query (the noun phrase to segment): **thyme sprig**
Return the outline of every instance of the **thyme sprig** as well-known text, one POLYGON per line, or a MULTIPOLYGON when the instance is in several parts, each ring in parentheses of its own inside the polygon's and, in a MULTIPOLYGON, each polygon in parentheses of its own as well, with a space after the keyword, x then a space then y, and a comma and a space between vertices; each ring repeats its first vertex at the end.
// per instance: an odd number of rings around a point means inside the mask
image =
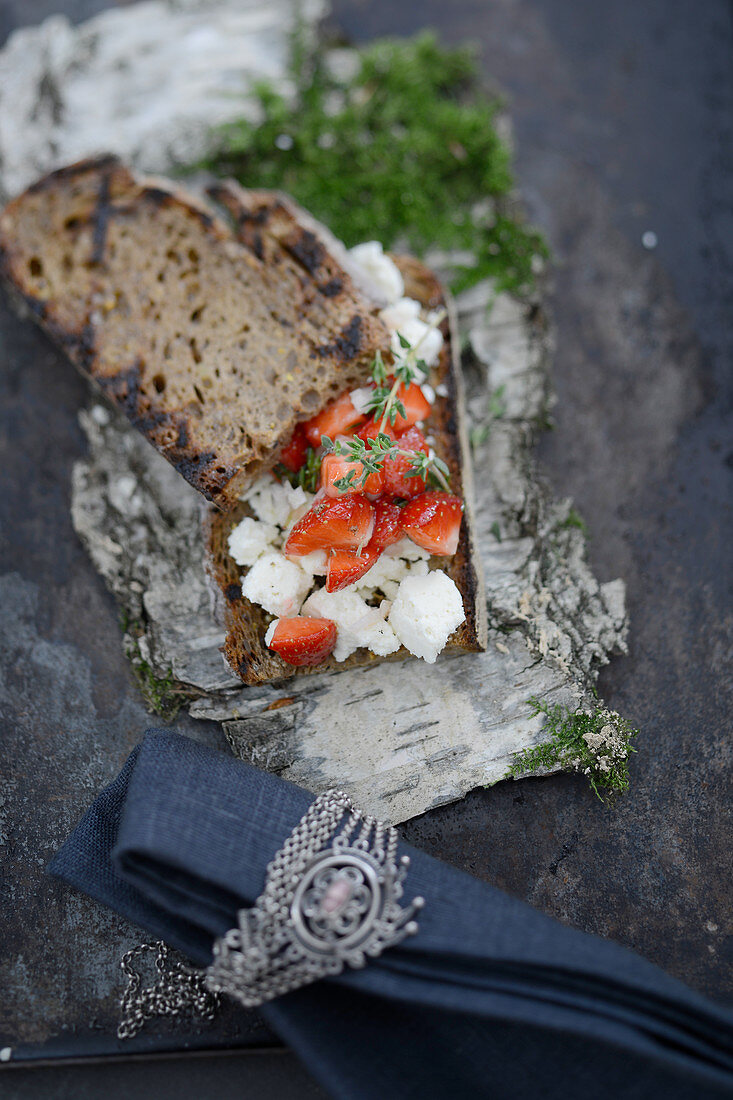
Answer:
POLYGON ((430 333, 440 325, 447 314, 443 309, 430 315, 425 332, 412 344, 399 330, 396 334, 400 347, 392 366, 392 385, 381 352, 377 350, 370 370, 374 388, 366 407, 375 421, 380 420, 377 436, 364 441, 357 436, 347 442, 335 441, 325 435, 320 438, 325 454, 345 455, 354 464, 361 464, 361 474, 353 467, 345 476, 334 481, 334 486, 344 493, 359 487, 364 488, 370 475, 381 470, 387 458, 405 457, 410 459, 407 476, 421 477, 427 485, 428 478, 445 491, 450 491, 449 481, 450 471, 446 463, 434 454, 402 448, 384 430, 388 422, 393 428, 398 415, 406 419, 405 405, 398 396, 402 385, 406 389, 415 381, 424 379, 428 373, 427 363, 418 355, 420 347, 430 333))
POLYGON ((401 332, 397 331, 396 335, 401 351, 396 357, 392 368, 393 384, 388 386, 389 377, 380 350, 376 353, 371 372, 375 387, 372 397, 367 406, 375 420, 380 419, 379 431, 383 432, 387 422, 393 427, 399 414, 406 419, 405 406, 398 396, 401 386, 408 387, 417 380, 422 380, 429 374, 426 362, 418 355, 419 349, 431 332, 437 329, 448 314, 444 309, 430 315, 425 331, 413 345, 401 332))

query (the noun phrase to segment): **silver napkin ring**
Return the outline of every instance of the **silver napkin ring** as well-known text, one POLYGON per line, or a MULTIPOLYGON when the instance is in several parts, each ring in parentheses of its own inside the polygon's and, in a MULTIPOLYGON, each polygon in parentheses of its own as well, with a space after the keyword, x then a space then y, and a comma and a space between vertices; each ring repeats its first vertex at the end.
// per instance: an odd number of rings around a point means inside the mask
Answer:
POLYGON ((332 789, 316 799, 268 866, 264 890, 252 907, 238 911, 238 925, 214 942, 213 961, 206 971, 205 983, 210 992, 226 994, 251 1008, 327 976, 339 974, 346 966, 357 968, 419 930, 415 915, 424 906, 424 899, 416 896, 405 908, 399 905, 409 864, 407 855, 397 860, 397 830, 359 811, 345 793, 332 789))

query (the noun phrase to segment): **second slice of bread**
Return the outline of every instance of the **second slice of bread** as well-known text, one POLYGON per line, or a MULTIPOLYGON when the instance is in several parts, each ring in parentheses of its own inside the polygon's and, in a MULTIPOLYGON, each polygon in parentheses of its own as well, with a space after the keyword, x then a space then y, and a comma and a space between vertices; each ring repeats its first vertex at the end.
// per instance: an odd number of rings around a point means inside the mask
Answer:
POLYGON ((68 166, 48 175, 10 203, 0 217, 0 275, 23 297, 48 333, 186 479, 219 507, 233 508, 242 489, 275 461, 295 426, 366 376, 376 348, 389 346, 389 334, 377 315, 378 304, 355 286, 328 234, 305 216, 301 225, 295 217, 285 241, 270 235, 268 249, 257 248, 266 226, 238 238, 241 227, 166 182, 137 177, 112 156, 68 166))

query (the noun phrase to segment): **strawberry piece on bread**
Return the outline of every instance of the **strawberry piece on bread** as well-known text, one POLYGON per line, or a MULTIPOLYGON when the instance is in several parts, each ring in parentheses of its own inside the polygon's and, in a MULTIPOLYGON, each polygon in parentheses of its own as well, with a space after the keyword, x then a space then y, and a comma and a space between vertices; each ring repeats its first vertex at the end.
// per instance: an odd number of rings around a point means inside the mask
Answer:
POLYGON ((426 492, 409 501, 402 510, 401 521, 403 530, 412 541, 426 549, 432 554, 445 555, 454 555, 457 549, 463 510, 463 501, 458 497, 444 492, 426 492))
POLYGON ((301 556, 318 549, 356 549, 364 546, 371 540, 375 519, 375 511, 371 502, 361 495, 344 495, 333 499, 324 494, 294 526, 283 549, 284 555, 301 556))
POLYGON ((362 427, 356 432, 356 436, 368 444, 369 439, 375 439, 379 433, 384 434, 393 440, 397 439, 396 433, 390 425, 388 421, 382 426, 382 418, 370 417, 362 427))
POLYGON ((401 523, 402 508, 395 503, 382 499, 374 501, 375 515, 375 523, 369 547, 375 547, 381 550, 399 541, 403 535, 401 523))
POLYGON ((326 592, 336 592, 354 583, 366 574, 380 556, 382 550, 370 544, 362 549, 361 554, 354 550, 339 549, 334 551, 328 556, 326 586, 326 592))
POLYGON ((300 424, 296 428, 292 437, 282 450, 280 456, 280 461, 290 472, 298 472, 306 461, 309 444, 304 425, 300 424))
POLYGON ((382 492, 383 484, 383 473, 381 469, 369 473, 365 481, 363 482, 364 469, 362 463, 344 456, 331 453, 324 456, 321 466, 320 484, 327 496, 335 498, 348 494, 353 495, 363 493, 378 495, 382 492), (343 478, 348 478, 352 470, 355 474, 350 485, 345 488, 336 486, 335 482, 343 478))
POLYGON ((297 616, 275 620, 268 629, 265 639, 265 644, 280 655, 288 663, 297 667, 319 665, 330 656, 336 644, 337 636, 337 628, 335 623, 328 619, 319 619, 297 616))
POLYGON ((366 416, 358 411, 354 406, 349 392, 347 392, 330 404, 318 414, 306 422, 304 426, 307 438, 311 446, 316 447, 320 446, 322 436, 327 436, 332 439, 339 435, 353 434, 353 429, 365 422, 366 416))
POLYGON ((403 382, 397 390, 396 400, 401 403, 405 411, 404 416, 398 411, 392 427, 397 434, 401 433, 416 423, 426 420, 430 415, 432 410, 431 406, 417 383, 410 383, 407 387, 403 382))
MULTIPOLYGON (((400 454, 385 457, 383 468, 384 493, 389 496, 405 499, 409 499, 425 492, 426 482, 421 476, 416 476, 409 473, 413 460, 407 455, 400 454)), ((422 432, 416 427, 411 427, 396 439, 400 450, 411 452, 422 451, 425 455, 429 455, 429 447, 422 432)))

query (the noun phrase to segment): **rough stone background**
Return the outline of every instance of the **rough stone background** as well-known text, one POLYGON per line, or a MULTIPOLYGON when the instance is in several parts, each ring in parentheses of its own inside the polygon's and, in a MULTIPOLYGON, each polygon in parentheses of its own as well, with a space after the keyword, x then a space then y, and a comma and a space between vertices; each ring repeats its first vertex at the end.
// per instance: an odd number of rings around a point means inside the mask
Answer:
MULTIPOLYGON (((448 42, 475 38, 481 45, 485 67, 511 95, 519 182, 531 215, 547 231, 559 261, 555 278, 557 428, 540 446, 540 457, 559 494, 571 493, 591 526, 591 561, 601 580, 626 577, 633 628, 629 655, 602 675, 603 695, 644 730, 632 765, 632 791, 613 812, 599 806, 580 779, 565 776, 505 784, 428 815, 403 830, 410 839, 567 922, 628 944, 696 987, 722 999, 733 996, 730 944, 731 426, 731 146, 733 29, 728 5, 719 0, 700 7, 675 0, 623 0, 605 8, 553 0, 460 1, 400 7, 382 0, 337 2, 336 21, 357 39, 434 24, 448 42), (658 249, 645 253, 640 235, 651 228, 659 235, 658 249)), ((113 1029, 110 960, 133 941, 129 928, 75 901, 76 933, 61 943, 48 936, 64 903, 41 873, 43 863, 97 787, 114 775, 147 719, 119 650, 114 607, 72 532, 68 511, 71 467, 84 448, 75 417, 86 391, 35 331, 18 323, 3 305, 0 319, 3 393, 3 572, 18 574, 1 608, 16 607, 21 625, 3 668, 13 709, 5 712, 6 729, 29 747, 22 772, 3 754, 24 810, 4 825, 11 853, 33 844, 37 859, 21 869, 25 940, 12 946, 21 953, 22 997, 6 1004, 8 1037, 30 1043, 56 1033, 59 1050, 107 1050, 113 1029), (82 751, 88 766, 83 789, 62 786, 82 751), (88 958, 89 919, 109 955, 88 958)), ((71 1095, 120 1097, 136 1085, 161 1097, 201 1095, 203 1080, 222 1097, 241 1095, 246 1083, 259 1095, 318 1095, 293 1064, 272 1058, 167 1062, 163 1078, 149 1066, 35 1075, 14 1071, 9 1096, 71 1095)), ((0 2, 0 34, 61 8, 53 0, 0 2)), ((69 0, 63 7, 76 20, 104 7, 103 0, 69 0)))

